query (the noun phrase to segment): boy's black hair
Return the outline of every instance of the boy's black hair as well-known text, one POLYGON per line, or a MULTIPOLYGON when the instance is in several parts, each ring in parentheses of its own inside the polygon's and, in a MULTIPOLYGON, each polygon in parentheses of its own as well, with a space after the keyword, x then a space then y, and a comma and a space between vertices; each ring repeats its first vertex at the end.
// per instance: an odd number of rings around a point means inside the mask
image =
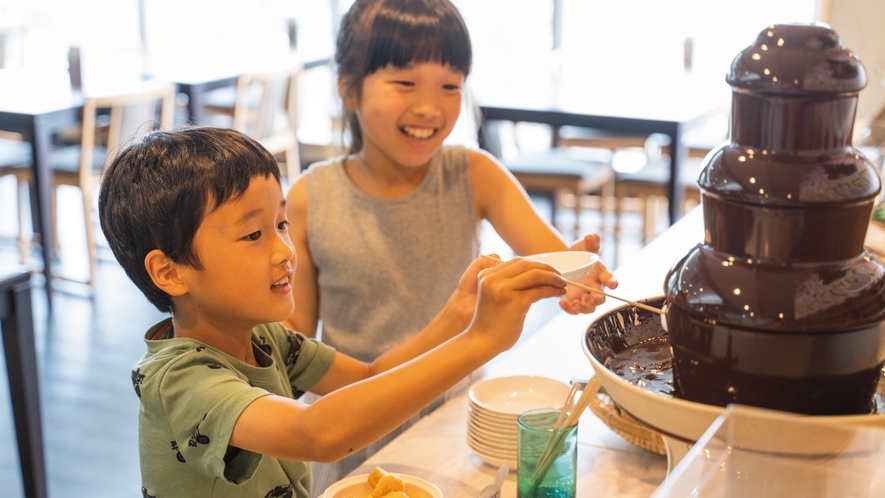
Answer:
MULTIPOLYGON (((337 39, 335 59, 339 76, 346 80, 346 93, 359 90, 365 77, 388 65, 402 68, 412 63, 436 62, 453 67, 467 76, 472 65, 472 49, 468 30, 457 8, 449 0, 356 0, 342 20, 337 39)), ((345 123, 351 134, 350 152, 355 153, 362 149, 362 135, 356 114, 345 109, 345 123)))
POLYGON ((144 259, 151 250, 159 249, 174 262, 202 269, 198 254, 194 251, 193 238, 205 215, 227 202, 243 195, 254 177, 273 177, 280 182, 280 172, 274 157, 256 141, 241 133, 229 129, 204 127, 152 132, 123 149, 108 168, 102 180, 99 198, 99 211, 101 227, 116 258, 132 281, 160 311, 172 312, 171 297, 155 285, 145 268, 144 259))

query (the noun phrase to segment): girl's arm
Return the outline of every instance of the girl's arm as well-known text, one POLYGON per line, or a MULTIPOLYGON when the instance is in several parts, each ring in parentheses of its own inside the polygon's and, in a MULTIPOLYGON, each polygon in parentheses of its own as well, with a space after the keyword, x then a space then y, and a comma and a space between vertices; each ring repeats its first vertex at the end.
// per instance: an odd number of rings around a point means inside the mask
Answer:
POLYGON ((506 243, 519 255, 523 256, 545 252, 563 251, 568 250, 568 246, 556 230, 539 217, 525 191, 512 174, 494 158, 484 151, 472 151, 468 152, 468 166, 476 213, 479 218, 488 220, 506 243))
POLYGON ((317 270, 313 263, 308 249, 307 230, 307 210, 306 179, 302 176, 297 178, 287 196, 289 229, 289 233, 294 246, 296 262, 292 293, 296 304, 294 314, 283 324, 292 330, 300 332, 308 337, 316 337, 318 321, 318 303, 317 270))
MULTIPOLYGON (((476 213, 482 219, 487 219, 502 238, 514 251, 517 255, 524 256, 546 252, 563 251, 568 249, 595 252, 599 251, 599 237, 594 234, 588 235, 568 247, 556 230, 539 217, 525 191, 512 174, 492 156, 484 151, 468 151, 468 164, 476 213)), ((605 300, 604 296, 589 293, 576 288, 570 288, 568 294, 560 303, 561 309, 572 314, 593 312, 605 300)), ((617 286, 617 279, 599 262, 580 283, 597 288, 617 286)))
POLYGON ((309 406, 292 399, 270 395, 255 400, 240 415, 233 430, 229 445, 250 451, 291 460, 328 462, 338 460, 378 439, 400 425, 452 386, 501 352, 511 347, 519 337, 529 305, 539 299, 564 295, 564 280, 546 264, 525 260, 515 260, 492 267, 493 263, 480 258, 468 270, 474 282, 481 271, 482 277, 477 296, 476 312, 468 328, 457 335, 446 329, 454 324, 446 318, 434 322, 420 334, 432 337, 417 339, 428 344, 447 335, 455 335, 439 346, 422 354, 416 342, 402 344, 386 353, 370 366, 340 354, 336 355, 330 370, 320 383, 329 389, 327 378, 351 379, 357 382, 330 393, 309 406))

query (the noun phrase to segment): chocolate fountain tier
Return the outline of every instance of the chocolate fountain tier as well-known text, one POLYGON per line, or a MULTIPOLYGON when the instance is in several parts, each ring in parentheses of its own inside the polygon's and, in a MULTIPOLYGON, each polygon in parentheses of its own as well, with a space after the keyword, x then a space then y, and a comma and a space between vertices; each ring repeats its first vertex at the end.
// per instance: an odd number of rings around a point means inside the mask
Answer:
MULTIPOLYGON (((709 245, 699 244, 672 266, 665 283, 672 312, 683 312, 694 320, 712 325, 726 324, 748 329, 763 329, 783 334, 802 334, 829 333, 868 327, 885 320, 885 264, 871 252, 864 252, 853 258, 818 264, 783 264, 777 261, 738 258, 731 254, 717 251, 709 245)), ((678 333, 670 318, 671 334, 678 333)))
POLYGON ((768 259, 797 263, 822 262, 850 259, 861 254, 869 219, 880 187, 878 176, 873 167, 864 157, 850 149, 843 149, 826 157, 780 154, 762 154, 749 148, 728 144, 708 157, 709 162, 699 177, 705 221, 705 241, 717 250, 741 258, 768 259))
POLYGON ((736 143, 722 146, 707 158, 708 162, 698 178, 698 185, 709 195, 727 198, 732 201, 764 206, 804 209, 809 208, 838 208, 848 204, 873 204, 879 191, 880 182, 877 171, 867 158, 851 147, 843 147, 800 154, 757 149, 743 144, 736 143))
POLYGON ((733 88, 782 95, 795 95, 857 93, 866 85, 866 75, 863 67, 855 56, 844 45, 836 32, 824 25, 778 24, 761 31, 754 43, 737 55, 733 62, 727 81, 733 88))

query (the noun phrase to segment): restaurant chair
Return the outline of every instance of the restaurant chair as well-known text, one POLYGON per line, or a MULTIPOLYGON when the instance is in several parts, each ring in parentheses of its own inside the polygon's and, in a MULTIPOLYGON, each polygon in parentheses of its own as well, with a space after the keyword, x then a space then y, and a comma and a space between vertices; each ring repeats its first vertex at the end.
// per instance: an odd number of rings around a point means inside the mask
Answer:
MULTIPOLYGON (((53 184, 52 192, 53 230, 56 230, 56 204, 55 193, 58 186, 67 185, 79 188, 81 192, 89 263, 89 278, 83 283, 94 284, 97 262, 93 215, 94 196, 100 183, 100 177, 104 169, 113 159, 121 146, 157 127, 157 112, 159 108, 159 129, 171 129, 173 124, 175 88, 173 84, 159 81, 145 81, 128 91, 112 95, 85 98, 82 113, 82 131, 79 144, 53 150, 50 156, 53 184), (109 119, 106 143, 100 143, 96 135, 96 118, 101 113, 108 113, 109 119)), ((25 180, 30 181, 31 177, 30 166, 12 169, 25 180)))
POLYGON ((16 187, 18 209, 17 224, 17 239, 20 257, 20 263, 24 265, 27 261, 27 257, 31 241, 27 237, 24 229, 26 221, 25 214, 29 208, 25 203, 25 198, 33 198, 26 195, 29 183, 32 177, 32 152, 30 144, 21 140, 21 137, 11 133, 0 136, 0 177, 13 176, 16 181, 16 187))
MULTIPOLYGON (((625 173, 615 172, 614 191, 615 201, 615 247, 619 246, 623 233, 622 215, 628 199, 634 200, 638 205, 641 221, 642 244, 646 244, 658 235, 657 226, 658 219, 667 211, 668 202, 667 189, 669 174, 669 156, 664 155, 660 160, 649 162, 636 172, 625 173)), ((677 188, 682 190, 684 197, 683 213, 700 202, 700 194, 697 181, 702 161, 696 158, 690 158, 683 162, 678 181, 677 188)), ((617 263, 617 251, 615 251, 615 267, 617 263)))
MULTIPOLYGON (((603 199, 614 195, 614 172, 609 163, 572 157, 564 148, 552 148, 546 151, 526 152, 521 151, 512 157, 505 157, 501 145, 501 132, 500 123, 496 121, 483 122, 480 142, 482 147, 496 157, 514 176, 529 194, 541 195, 549 200, 551 208, 550 224, 558 228, 556 222, 556 213, 564 205, 563 201, 566 196, 573 197, 575 239, 581 235, 580 217, 582 206, 580 199, 586 195, 596 193, 603 199)), ((603 201, 600 205, 600 232, 605 232, 606 216, 606 206, 603 201)))
POLYGON ((244 133, 257 140, 275 156, 282 159, 286 167, 280 171, 287 177, 290 184, 301 171, 301 162, 297 137, 298 111, 298 83, 303 68, 300 62, 281 69, 262 72, 252 72, 238 76, 236 89, 233 96, 225 88, 211 92, 206 96, 207 105, 204 110, 209 115, 230 117, 230 127, 244 133))
POLYGON ((86 98, 83 109, 83 130, 80 145, 61 149, 53 153, 52 160, 54 185, 53 192, 60 184, 78 187, 82 193, 87 246, 90 268, 89 285, 94 283, 97 265, 97 260, 93 219, 92 215, 94 196, 100 183, 100 178, 104 168, 112 162, 120 147, 157 127, 157 112, 159 108, 159 128, 169 130, 173 125, 175 90, 174 84, 158 81, 146 81, 134 91, 108 96, 86 98), (97 146, 95 139, 95 121, 99 109, 110 109, 107 142, 107 149, 97 146))

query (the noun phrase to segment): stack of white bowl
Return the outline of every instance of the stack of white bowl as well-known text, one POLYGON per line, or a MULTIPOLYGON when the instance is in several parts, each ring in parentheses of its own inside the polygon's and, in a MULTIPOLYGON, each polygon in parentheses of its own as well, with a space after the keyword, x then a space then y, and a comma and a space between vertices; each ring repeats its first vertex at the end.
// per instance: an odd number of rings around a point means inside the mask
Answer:
POLYGON ((468 445, 484 462, 497 467, 506 463, 511 470, 517 470, 518 427, 517 418, 523 412, 530 409, 544 407, 561 408, 569 393, 569 385, 556 380, 538 376, 512 376, 488 379, 475 383, 469 391, 468 420, 468 445))

